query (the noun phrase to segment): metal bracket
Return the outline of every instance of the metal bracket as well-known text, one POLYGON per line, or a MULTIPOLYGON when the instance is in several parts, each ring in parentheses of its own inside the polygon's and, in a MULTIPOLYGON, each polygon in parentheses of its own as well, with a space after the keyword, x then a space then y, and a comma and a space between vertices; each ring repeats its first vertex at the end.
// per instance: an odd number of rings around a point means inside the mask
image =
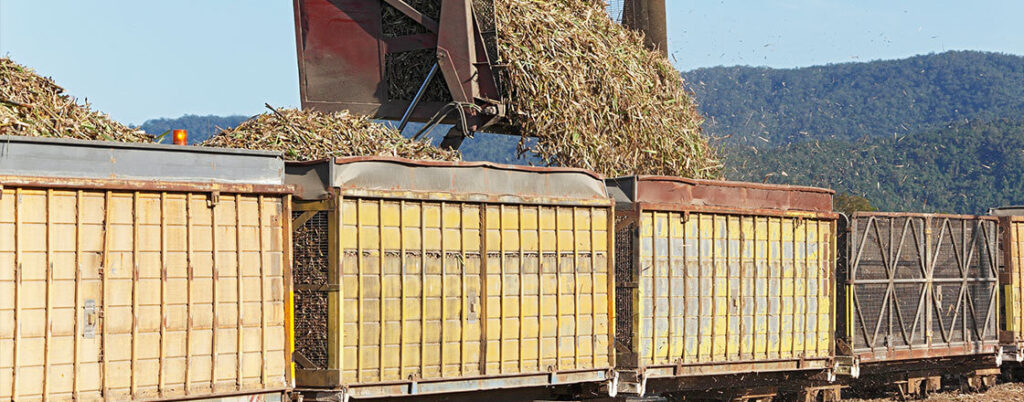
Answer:
POLYGON ((614 370, 610 370, 610 378, 607 383, 607 393, 610 398, 616 398, 618 391, 618 381, 619 379, 618 372, 614 370))
POLYGON ((466 133, 460 130, 457 126, 453 126, 446 134, 440 143, 439 148, 446 149, 459 149, 465 138, 472 138, 472 133, 466 133))
POLYGON ((552 385, 558 384, 558 376, 557 372, 553 371, 548 373, 549 380, 549 384, 552 385))
POLYGON ((96 306, 96 301, 93 299, 86 299, 83 310, 83 321, 82 337, 88 339, 95 339, 95 329, 97 325, 98 317, 96 306))
POLYGON ((294 232, 298 230, 315 215, 322 210, 309 210, 304 212, 300 215, 292 220, 292 226, 294 232))
POLYGON ((849 376, 853 378, 858 378, 860 373, 859 368, 859 360, 853 356, 836 356, 833 363, 833 370, 835 375, 840 375, 849 376))
POLYGON ((215 207, 220 201, 220 195, 221 195, 219 190, 214 190, 210 193, 210 197, 208 203, 209 207, 215 207))
POLYGON ((348 387, 343 387, 340 392, 337 399, 336 398, 337 402, 349 402, 351 397, 351 393, 349 391, 348 387))
POLYGON ((413 373, 408 376, 409 384, 409 395, 414 395, 418 394, 418 383, 422 376, 418 373, 413 373))
POLYGON ((315 369, 319 368, 318 366, 306 357, 299 351, 293 351, 293 359, 301 368, 306 369, 315 369))

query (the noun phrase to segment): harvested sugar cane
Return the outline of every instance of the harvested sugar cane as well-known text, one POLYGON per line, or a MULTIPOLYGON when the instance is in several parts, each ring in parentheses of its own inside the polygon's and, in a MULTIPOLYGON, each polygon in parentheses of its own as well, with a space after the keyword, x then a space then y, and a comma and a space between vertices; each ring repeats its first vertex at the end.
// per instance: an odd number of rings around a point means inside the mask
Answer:
POLYGON ((9 58, 3 56, 0 60, 0 135, 10 135, 83 139, 131 142, 151 142, 152 138, 141 131, 127 127, 111 119, 104 114, 91 109, 89 103, 79 104, 75 98, 64 93, 64 89, 56 84, 52 79, 40 76, 30 69, 16 63, 9 58))
POLYGON ((521 141, 520 150, 532 152, 549 164, 591 169, 608 176, 635 174, 675 175, 698 178, 720 177, 721 165, 701 130, 702 118, 680 75, 663 55, 646 49, 641 35, 612 22, 601 5, 592 0, 537 1, 533 0, 494 0, 501 63, 506 65, 503 80, 514 110, 512 122, 525 135, 538 137, 538 142, 527 150, 521 141))
POLYGON ((283 152, 288 160, 313 160, 336 156, 392 156, 425 160, 460 160, 459 151, 442 150, 426 142, 405 138, 395 129, 347 112, 325 113, 309 110, 275 109, 268 106, 272 112, 256 116, 231 129, 225 130, 200 144, 206 146, 269 150, 283 152))

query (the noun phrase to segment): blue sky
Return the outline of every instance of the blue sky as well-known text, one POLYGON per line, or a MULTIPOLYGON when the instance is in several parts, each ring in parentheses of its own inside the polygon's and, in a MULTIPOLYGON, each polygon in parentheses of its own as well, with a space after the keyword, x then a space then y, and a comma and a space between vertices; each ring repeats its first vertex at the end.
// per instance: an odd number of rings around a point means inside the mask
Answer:
MULTIPOLYGON (((277 106, 299 106, 291 0, 190 0, 164 1, 0 0, 0 52, 53 78, 75 96, 88 99, 95 107, 124 122, 138 124, 150 118, 175 117, 185 114, 261 114, 264 102, 277 106)), ((791 67, 854 61, 900 58, 917 54, 966 49, 1024 54, 1024 29, 1019 20, 1024 13, 1024 1, 872 0, 668 0, 669 48, 674 64, 681 70, 720 65, 757 65, 791 67)))

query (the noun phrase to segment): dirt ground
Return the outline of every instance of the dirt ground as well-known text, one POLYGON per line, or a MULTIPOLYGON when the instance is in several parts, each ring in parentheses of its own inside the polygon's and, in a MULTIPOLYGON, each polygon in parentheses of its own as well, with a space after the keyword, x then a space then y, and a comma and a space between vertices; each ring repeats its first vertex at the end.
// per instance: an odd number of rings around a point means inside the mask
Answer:
MULTIPOLYGON (((958 391, 953 391, 936 394, 924 400, 930 402, 983 402, 1006 401, 1020 401, 1024 402, 1024 384, 1020 383, 1003 383, 996 386, 983 393, 970 393, 966 394, 958 391)), ((852 401, 865 402, 878 402, 899 401, 895 398, 880 398, 878 399, 852 399, 852 401)))

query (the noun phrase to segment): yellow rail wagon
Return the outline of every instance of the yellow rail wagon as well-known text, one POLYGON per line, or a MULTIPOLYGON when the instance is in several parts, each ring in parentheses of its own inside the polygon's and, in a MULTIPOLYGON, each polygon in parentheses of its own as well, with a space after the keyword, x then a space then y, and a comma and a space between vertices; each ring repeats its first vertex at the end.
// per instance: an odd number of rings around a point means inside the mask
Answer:
POLYGON ((584 170, 518 167, 479 163, 426 162, 381 158, 350 158, 288 165, 288 181, 300 188, 294 210, 296 334, 296 388, 310 398, 366 398, 544 386, 578 383, 601 384, 613 379, 611 275, 611 205, 600 177, 584 170))
POLYGON ((0 137, 0 400, 138 400, 237 397, 278 400, 289 387, 288 293, 290 280, 289 189, 283 185, 283 161, 278 154, 159 145, 122 144, 109 142, 0 137))
POLYGON ((990 209, 989 214, 998 217, 999 221, 1001 251, 1003 259, 999 267, 999 281, 1001 296, 999 304, 1000 318, 1000 343, 1004 349, 1003 361, 1007 369, 1013 372, 1018 379, 1024 371, 1024 206, 1008 206, 990 209))
POLYGON ((834 262, 836 214, 832 212, 832 191, 824 189, 648 176, 608 179, 609 193, 616 199, 616 343, 620 391, 643 395, 646 390, 687 392, 712 391, 716 397, 732 395, 739 398, 770 395, 780 392, 779 382, 802 386, 801 381, 825 381, 830 374, 833 346, 834 262))

